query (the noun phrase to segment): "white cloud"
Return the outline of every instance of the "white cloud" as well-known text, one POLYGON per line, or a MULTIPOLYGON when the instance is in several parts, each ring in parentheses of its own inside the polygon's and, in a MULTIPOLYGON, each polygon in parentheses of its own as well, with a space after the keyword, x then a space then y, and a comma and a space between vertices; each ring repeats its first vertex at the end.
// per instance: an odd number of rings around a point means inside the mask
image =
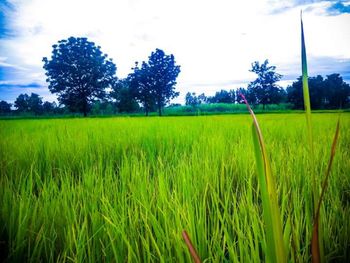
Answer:
POLYGON ((44 85, 45 76, 42 67, 42 57, 51 55, 51 46, 59 40, 73 36, 85 36, 102 47, 103 51, 113 58, 118 68, 117 73, 118 77, 126 77, 135 61, 146 60, 149 54, 156 48, 161 48, 167 53, 173 53, 181 69, 177 87, 183 96, 188 91, 204 92, 211 93, 222 88, 227 89, 238 87, 255 77, 249 71, 252 61, 268 59, 279 69, 287 69, 289 75, 293 70, 297 76, 301 68, 290 69, 287 65, 298 65, 300 57, 300 8, 312 10, 304 14, 304 22, 308 56, 333 57, 350 60, 350 34, 347 27, 350 23, 350 15, 326 16, 320 15, 321 10, 326 10, 328 4, 324 2, 296 7, 285 0, 280 6, 267 1, 253 1, 205 0, 199 1, 179 0, 175 1, 165 0, 151 0, 147 1, 135 0, 125 1, 115 0, 11 0, 16 10, 9 19, 9 25, 13 32, 13 37, 0 40, 0 56, 8 58, 1 62, 29 69, 22 78, 31 82, 38 82, 44 85), (284 12, 271 13, 275 8, 288 6, 284 12))

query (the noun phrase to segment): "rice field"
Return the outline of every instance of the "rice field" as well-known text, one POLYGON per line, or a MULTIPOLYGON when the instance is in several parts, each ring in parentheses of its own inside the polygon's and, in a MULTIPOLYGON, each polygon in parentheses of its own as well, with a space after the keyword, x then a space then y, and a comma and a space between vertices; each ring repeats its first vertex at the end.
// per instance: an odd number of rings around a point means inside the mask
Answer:
MULTIPOLYGON (((191 256, 181 234, 185 228, 203 262, 260 262, 266 260, 266 238, 251 129, 252 121, 250 115, 226 115, 218 116, 144 118, 140 117, 28 120, 0 120, 0 246, 2 259, 11 262, 190 262, 191 256)), ((262 114, 257 116, 264 138, 277 188, 287 258, 292 262, 310 262, 311 242, 313 216, 312 187, 307 140, 305 114, 262 114)), ((320 226, 323 232, 326 262, 349 262, 350 255, 350 113, 343 113, 341 117, 340 136, 328 186, 321 209, 320 226)), ((326 170, 338 115, 333 113, 312 115, 316 174, 320 185, 326 170)))

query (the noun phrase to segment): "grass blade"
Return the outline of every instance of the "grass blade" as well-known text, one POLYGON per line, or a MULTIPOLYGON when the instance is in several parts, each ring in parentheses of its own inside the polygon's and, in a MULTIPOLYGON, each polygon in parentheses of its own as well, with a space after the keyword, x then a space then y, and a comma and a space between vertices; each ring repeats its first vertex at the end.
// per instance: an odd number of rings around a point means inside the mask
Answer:
POLYGON ((301 19, 301 49, 302 71, 302 80, 303 90, 304 106, 306 115, 307 133, 309 147, 311 172, 312 180, 313 199, 314 205, 314 210, 315 212, 319 196, 319 189, 318 191, 316 176, 314 170, 314 156, 313 139, 312 130, 311 111, 311 107, 309 91, 308 82, 308 75, 307 62, 305 42, 302 16, 301 19))
POLYGON ((183 238, 186 244, 193 259, 195 263, 201 263, 200 256, 199 258, 198 254, 191 241, 190 238, 185 230, 182 233, 183 238))
POLYGON ((247 101, 243 94, 241 95, 253 119, 252 131, 255 155, 257 166, 259 183, 261 191, 263 210, 263 215, 266 226, 267 246, 267 262, 287 262, 285 251, 281 221, 281 218, 278 203, 277 193, 275 183, 272 175, 270 163, 267 154, 260 127, 253 111, 247 101))
POLYGON ((339 137, 340 121, 338 117, 337 127, 336 125, 336 131, 333 140, 330 157, 324 181, 322 185, 322 188, 320 197, 317 206, 316 212, 314 217, 314 221, 312 239, 311 245, 312 249, 312 262, 316 263, 321 262, 320 252, 319 239, 319 225, 320 209, 323 198, 328 184, 328 180, 329 178, 332 165, 335 154, 336 146, 339 137))

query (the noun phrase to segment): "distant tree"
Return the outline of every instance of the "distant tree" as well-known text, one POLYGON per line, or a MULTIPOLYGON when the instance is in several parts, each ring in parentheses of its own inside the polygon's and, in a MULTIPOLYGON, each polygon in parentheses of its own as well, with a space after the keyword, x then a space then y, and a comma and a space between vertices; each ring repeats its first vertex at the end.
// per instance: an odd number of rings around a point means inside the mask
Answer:
POLYGON ((203 92, 202 94, 201 94, 197 96, 195 92, 188 92, 185 97, 185 105, 189 105, 194 107, 195 106, 201 104, 206 103, 208 99, 203 92))
POLYGON ((252 82, 248 86, 248 92, 250 99, 253 104, 262 104, 265 110, 265 105, 270 104, 276 104, 280 103, 283 97, 283 89, 276 84, 283 76, 275 72, 276 67, 268 65, 269 61, 265 60, 261 65, 256 60, 252 65, 252 69, 249 71, 256 73, 258 77, 252 82))
POLYGON ((161 49, 156 49, 149 57, 148 62, 143 62, 140 68, 136 62, 134 69, 133 67, 134 72, 129 75, 130 85, 135 92, 137 98, 145 108, 146 116, 154 103, 155 103, 157 107, 159 115, 162 116, 162 108, 172 99, 178 96, 180 94, 175 91, 176 79, 180 71, 180 66, 176 65, 175 60, 173 55, 166 55, 161 49))
POLYGON ((50 114, 55 113, 55 112, 57 108, 57 104, 55 102, 51 102, 45 101, 42 106, 43 112, 47 114, 50 114))
POLYGON ((326 107, 329 108, 343 108, 349 106, 350 102, 350 85, 344 82, 340 74, 334 74, 336 73, 329 75, 327 75, 327 77, 324 81, 325 94, 326 100, 326 107))
POLYGON ((254 105, 256 102, 256 98, 254 94, 253 94, 251 89, 249 90, 241 87, 236 90, 236 102, 240 104, 244 104, 245 103, 241 95, 243 95, 245 97, 249 104, 254 105))
POLYGON ((235 91, 233 90, 228 91, 224 90, 221 90, 221 91, 214 93, 216 94, 212 97, 209 97, 208 100, 209 103, 234 103, 235 101, 235 91))
POLYGON ((36 115, 38 115, 42 114, 43 110, 43 104, 42 99, 38 94, 32 93, 28 100, 28 110, 36 115))
POLYGON ((17 97, 15 102, 14 105, 17 109, 18 112, 30 112, 35 114, 36 115, 40 115, 43 111, 43 104, 42 99, 39 95, 35 93, 31 93, 31 95, 25 94, 21 94, 17 97))
POLYGON ((129 79, 123 79, 115 82, 113 86, 112 85, 112 90, 110 94, 110 97, 114 99, 119 112, 125 112, 129 113, 138 111, 140 107, 139 106, 138 102, 136 100, 136 94, 134 94, 132 88, 131 90, 129 79))
POLYGON ((7 102, 3 100, 1 101, 0 102, 0 114, 6 114, 11 113, 11 108, 12 104, 7 102))
POLYGON ((199 96, 197 97, 200 104, 206 103, 208 101, 208 97, 205 97, 207 96, 203 93, 199 94, 201 95, 197 95, 199 96))
POLYGON ((185 101, 185 105, 194 106, 195 106, 199 104, 200 104, 200 103, 197 97, 195 92, 188 92, 187 94, 186 92, 185 101))
POLYGON ((45 56, 43 59, 45 71, 46 69, 47 82, 49 82, 49 90, 53 93, 57 93, 59 102, 67 106, 72 111, 82 112, 86 117, 90 107, 91 102, 97 99, 102 99, 106 97, 105 89, 110 86, 115 80, 116 67, 111 59, 107 59, 107 55, 102 53, 99 46, 96 47, 94 43, 87 40, 87 38, 79 38, 71 37, 66 40, 61 40, 53 46, 52 56, 50 61, 45 56))
MULTIPOLYGON (((311 109, 320 109, 324 107, 326 101, 324 85, 323 77, 319 75, 315 77, 309 77, 308 82, 310 97, 311 109)), ((287 87, 287 98, 288 102, 292 103, 294 109, 304 109, 303 91, 302 84, 302 79, 300 76, 297 80, 287 87)))
POLYGON ((20 94, 16 99, 14 103, 14 105, 18 112, 25 112, 29 111, 29 98, 28 94, 20 94))

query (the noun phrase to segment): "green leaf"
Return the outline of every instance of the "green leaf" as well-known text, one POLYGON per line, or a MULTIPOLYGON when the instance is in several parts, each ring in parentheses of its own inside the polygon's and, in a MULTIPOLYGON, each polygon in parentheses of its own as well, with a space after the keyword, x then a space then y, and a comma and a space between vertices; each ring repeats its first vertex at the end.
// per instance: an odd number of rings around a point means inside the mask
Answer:
POLYGON ((330 157, 324 181, 322 185, 322 189, 320 197, 317 206, 316 212, 314 217, 314 221, 312 239, 311 245, 312 249, 312 262, 315 263, 321 262, 322 258, 321 257, 321 253, 319 241, 320 236, 319 235, 319 225, 320 209, 323 198, 328 184, 328 180, 329 178, 332 165, 335 154, 336 146, 338 139, 339 135, 340 123, 339 117, 338 119, 336 129, 332 144, 330 157))
POLYGON ((270 163, 267 154, 260 127, 255 115, 244 96, 242 94, 242 97, 253 119, 252 130, 252 134, 254 147, 254 151, 257 165, 258 179, 260 187, 263 209, 263 216, 266 227, 267 246, 266 251, 267 262, 287 262, 285 251, 280 213, 278 204, 278 200, 276 188, 273 176, 272 175, 270 163))

